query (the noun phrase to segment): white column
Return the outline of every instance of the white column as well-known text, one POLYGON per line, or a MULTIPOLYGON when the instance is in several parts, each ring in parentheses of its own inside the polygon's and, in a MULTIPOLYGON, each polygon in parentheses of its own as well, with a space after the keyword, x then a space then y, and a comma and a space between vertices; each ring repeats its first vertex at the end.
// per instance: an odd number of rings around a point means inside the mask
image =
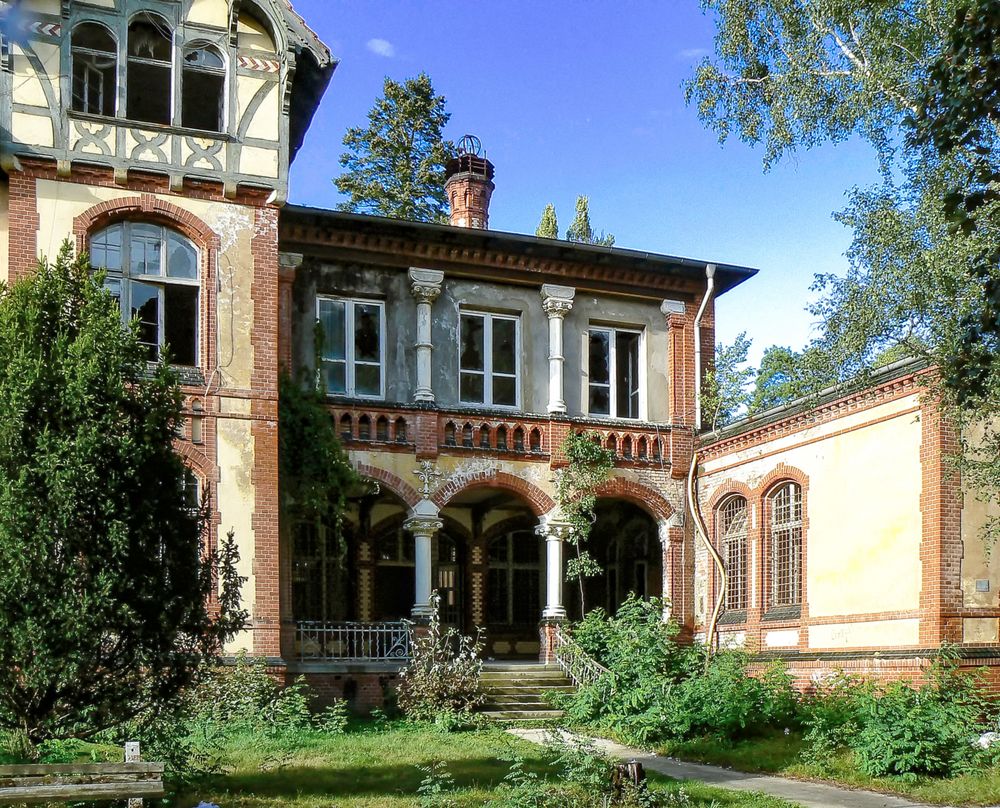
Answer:
POLYGON ((542 620, 564 620, 568 616, 562 601, 563 567, 562 559, 564 539, 569 535, 569 524, 547 520, 536 528, 536 533, 544 537, 546 545, 546 603, 542 613, 542 620))
POLYGON ((413 400, 420 402, 434 402, 434 395, 432 385, 432 304, 440 294, 444 275, 442 271, 417 268, 410 268, 411 291, 417 302, 416 337, 414 345, 416 350, 416 385, 413 400))
POLYGON ((575 288, 546 284, 541 287, 542 305, 549 319, 549 394, 548 413, 565 413, 564 386, 563 325, 563 320, 572 308, 575 288))
POLYGON ((442 526, 442 521, 436 517, 412 516, 404 524, 404 529, 413 534, 415 546, 414 558, 415 562, 415 600, 412 610, 412 616, 417 619, 428 618, 434 611, 431 603, 432 585, 432 540, 434 535, 442 526))
POLYGON ((662 619, 665 624, 670 620, 673 608, 671 597, 671 582, 670 577, 674 572, 667 560, 670 549, 670 531, 671 525, 669 521, 660 519, 658 523, 658 534, 661 547, 661 575, 662 619))

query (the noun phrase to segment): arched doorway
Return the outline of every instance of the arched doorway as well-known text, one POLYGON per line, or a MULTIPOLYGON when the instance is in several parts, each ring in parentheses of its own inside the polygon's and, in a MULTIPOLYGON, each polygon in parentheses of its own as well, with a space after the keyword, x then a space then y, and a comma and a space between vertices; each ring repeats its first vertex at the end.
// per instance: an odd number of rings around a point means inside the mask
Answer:
MULTIPOLYGON (((600 607, 610 614, 614 614, 631 592, 640 597, 659 596, 662 590, 662 554, 656 521, 645 510, 628 501, 616 499, 600 499, 595 509, 595 521, 585 547, 602 567, 602 573, 584 580, 582 598, 579 584, 567 584, 566 598, 569 615, 574 619, 580 619, 584 613, 600 607)), ((567 555, 572 558, 573 548, 567 547, 567 555)))

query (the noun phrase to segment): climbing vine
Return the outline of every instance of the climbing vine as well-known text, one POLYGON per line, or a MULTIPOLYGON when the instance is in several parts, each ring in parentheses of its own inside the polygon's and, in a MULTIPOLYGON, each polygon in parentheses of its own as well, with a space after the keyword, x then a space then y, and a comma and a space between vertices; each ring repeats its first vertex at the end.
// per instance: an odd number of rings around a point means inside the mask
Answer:
POLYGON ((566 581, 578 583, 582 611, 586 612, 585 601, 584 580, 598 575, 604 570, 586 547, 596 516, 597 490, 610 478, 614 467, 614 453, 600 445, 599 439, 593 434, 569 435, 562 448, 569 464, 557 472, 555 486, 556 500, 563 517, 569 526, 568 542, 575 551, 575 556, 567 560, 566 581))

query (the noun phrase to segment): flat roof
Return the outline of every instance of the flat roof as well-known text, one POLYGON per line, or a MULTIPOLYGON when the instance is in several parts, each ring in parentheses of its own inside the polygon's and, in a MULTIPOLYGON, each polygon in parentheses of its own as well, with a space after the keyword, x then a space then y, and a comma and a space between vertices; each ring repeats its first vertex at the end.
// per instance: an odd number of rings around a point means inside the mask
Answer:
POLYGON ((704 279, 706 264, 716 264, 716 295, 721 295, 757 274, 759 270, 751 267, 654 253, 614 246, 588 245, 575 242, 507 232, 410 221, 299 205, 287 205, 281 209, 281 218, 304 224, 308 222, 333 224, 338 227, 373 233, 377 232, 398 237, 460 245, 600 266, 605 265, 623 266, 692 279, 704 279))

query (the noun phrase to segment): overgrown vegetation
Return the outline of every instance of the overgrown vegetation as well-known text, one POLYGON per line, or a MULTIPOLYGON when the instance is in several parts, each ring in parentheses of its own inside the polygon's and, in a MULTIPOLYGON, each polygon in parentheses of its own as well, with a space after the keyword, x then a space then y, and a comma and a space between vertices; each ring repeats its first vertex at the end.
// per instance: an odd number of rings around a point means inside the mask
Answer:
POLYGON ((172 698, 196 679, 203 658, 213 655, 244 624, 247 614, 239 606, 241 579, 235 571, 237 556, 232 535, 215 552, 205 552, 205 512, 185 498, 186 469, 173 447, 182 418, 180 390, 165 347, 159 363, 147 364, 147 351, 139 342, 137 322, 124 328, 118 304, 84 256, 75 258, 67 241, 53 264, 43 260, 29 277, 0 289, 0 560, 0 727, 20 734, 25 749, 46 740, 88 736, 131 719, 172 698))
POLYGON ((484 697, 480 688, 483 642, 481 628, 475 637, 464 636, 453 627, 442 631, 439 615, 440 596, 435 592, 432 596, 433 611, 427 626, 413 626, 411 638, 411 660, 400 674, 397 696, 397 705, 409 719, 420 721, 432 721, 445 730, 457 729, 472 722, 472 710, 482 702, 484 697))
POLYGON ((567 541, 576 554, 568 560, 566 566, 566 581, 578 583, 581 608, 585 613, 585 596, 584 579, 602 574, 603 569, 587 548, 586 544, 596 518, 597 490, 609 480, 614 468, 614 452, 601 446, 598 436, 585 433, 581 435, 571 434, 564 443, 562 449, 569 463, 557 472, 555 482, 555 499, 562 517, 568 527, 567 541))
POLYGON ((661 623, 661 603, 632 597, 610 618, 597 609, 570 629, 577 643, 609 670, 595 682, 564 698, 568 718, 639 744, 688 742, 706 737, 722 747, 779 733, 802 733, 802 761, 821 773, 849 752, 858 772, 868 777, 951 777, 981 770, 997 761, 1000 751, 976 744, 981 733, 996 727, 997 706, 983 696, 975 676, 960 670, 954 652, 946 648, 937 656, 920 685, 901 682, 880 684, 843 676, 835 677, 807 696, 799 695, 782 663, 760 664, 748 653, 729 650, 716 653, 705 668, 703 648, 677 644, 675 625, 661 623))

